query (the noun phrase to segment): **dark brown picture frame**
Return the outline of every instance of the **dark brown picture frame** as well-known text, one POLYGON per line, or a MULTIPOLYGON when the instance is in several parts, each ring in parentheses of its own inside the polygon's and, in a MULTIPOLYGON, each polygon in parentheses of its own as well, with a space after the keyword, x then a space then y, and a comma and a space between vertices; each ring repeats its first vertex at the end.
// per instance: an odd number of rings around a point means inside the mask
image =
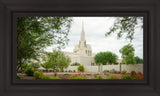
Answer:
POLYGON ((1 44, 0 51, 0 96, 47 96, 51 95, 58 96, 69 96, 73 95, 80 96, 99 96, 103 95, 108 96, 160 96, 160 63, 159 65, 160 59, 159 60, 160 54, 160 45, 158 41, 160 41, 160 0, 140 0, 136 1, 130 0, 87 0, 83 1, 77 0, 43 0, 0 0, 0 46, 1 44), (143 44, 144 48, 144 80, 16 80, 16 52, 17 54, 16 47, 16 17, 19 16, 97 16, 95 17, 102 16, 144 16, 144 40, 143 44))

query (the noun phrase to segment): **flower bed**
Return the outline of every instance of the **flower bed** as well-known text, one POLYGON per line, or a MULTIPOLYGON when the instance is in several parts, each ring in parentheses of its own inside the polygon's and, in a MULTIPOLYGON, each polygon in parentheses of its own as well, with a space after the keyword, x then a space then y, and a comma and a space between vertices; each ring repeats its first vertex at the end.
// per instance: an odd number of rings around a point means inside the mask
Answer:
POLYGON ((139 72, 136 72, 138 73, 131 71, 133 72, 129 73, 121 74, 123 80, 124 79, 143 79, 143 74, 139 72))

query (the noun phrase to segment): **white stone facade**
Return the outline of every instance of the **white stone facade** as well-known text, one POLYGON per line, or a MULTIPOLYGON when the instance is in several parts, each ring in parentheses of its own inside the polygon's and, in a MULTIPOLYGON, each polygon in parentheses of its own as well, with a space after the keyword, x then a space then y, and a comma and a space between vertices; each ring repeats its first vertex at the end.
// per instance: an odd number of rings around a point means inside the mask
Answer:
POLYGON ((88 66, 92 66, 90 65, 94 64, 94 58, 93 60, 94 56, 94 53, 93 55, 91 45, 87 44, 86 40, 85 39, 85 35, 84 28, 83 24, 84 26, 83 22, 82 25, 81 37, 79 41, 79 44, 74 46, 76 47, 73 49, 73 52, 65 52, 65 54, 69 56, 71 59, 71 64, 77 62, 81 64, 81 65, 88 66))
MULTIPOLYGON (((131 64, 127 65, 121 65, 121 69, 122 71, 125 70, 129 73, 132 71, 140 72, 143 73, 143 64, 136 64, 134 65, 131 64)), ((120 71, 120 65, 103 65, 102 67, 102 71, 106 70, 110 70, 115 69, 116 71, 120 71)), ((98 66, 86 66, 84 67, 86 72, 89 72, 98 73, 98 66)), ((74 71, 73 70, 77 71, 78 66, 70 66, 66 69, 64 69, 68 71, 70 70, 74 71)))

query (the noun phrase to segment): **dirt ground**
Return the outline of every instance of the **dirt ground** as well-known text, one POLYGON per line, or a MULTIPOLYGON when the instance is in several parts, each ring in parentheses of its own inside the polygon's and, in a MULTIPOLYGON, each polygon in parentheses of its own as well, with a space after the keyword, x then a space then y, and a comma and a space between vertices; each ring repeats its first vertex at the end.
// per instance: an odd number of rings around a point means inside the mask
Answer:
POLYGON ((16 74, 22 78, 20 79, 28 79, 31 80, 36 78, 33 76, 28 76, 25 74, 24 74, 18 73, 20 74, 16 74))

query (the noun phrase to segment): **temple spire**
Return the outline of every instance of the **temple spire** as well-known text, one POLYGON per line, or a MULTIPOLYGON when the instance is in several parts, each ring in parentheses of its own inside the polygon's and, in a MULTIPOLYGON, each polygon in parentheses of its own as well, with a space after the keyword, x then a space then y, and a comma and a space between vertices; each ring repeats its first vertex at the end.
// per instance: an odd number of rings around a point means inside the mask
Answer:
POLYGON ((81 41, 85 41, 85 37, 84 28, 84 22, 82 20, 82 28, 81 37, 81 41))

